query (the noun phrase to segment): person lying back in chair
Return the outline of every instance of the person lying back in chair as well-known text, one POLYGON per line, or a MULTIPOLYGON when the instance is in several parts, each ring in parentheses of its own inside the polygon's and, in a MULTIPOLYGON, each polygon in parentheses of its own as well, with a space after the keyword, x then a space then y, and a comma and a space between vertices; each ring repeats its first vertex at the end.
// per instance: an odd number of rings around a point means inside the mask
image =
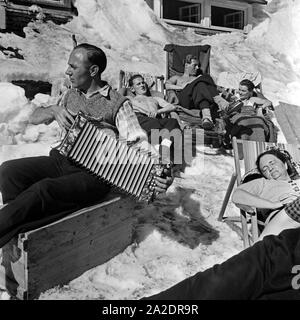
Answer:
POLYGON ((142 76, 138 74, 134 74, 129 80, 128 83, 132 92, 135 96, 128 96, 130 99, 134 110, 137 116, 139 122, 142 128, 147 132, 148 136, 150 135, 151 129, 168 129, 170 132, 174 129, 180 129, 179 123, 176 119, 170 118, 161 118, 161 114, 167 114, 171 112, 176 110, 177 107, 169 103, 162 98, 155 96, 151 96, 149 89, 142 76))
POLYGON ((272 104, 273 103, 264 97, 258 97, 254 90, 255 86, 253 82, 247 79, 245 79, 240 82, 239 87, 238 93, 235 96, 235 102, 241 102, 239 111, 246 112, 244 111, 254 112, 259 116, 263 116, 268 115, 269 111, 273 109, 272 104))
POLYGON ((228 102, 220 97, 216 86, 212 78, 208 74, 200 75, 200 63, 196 56, 191 55, 187 55, 184 61, 184 72, 182 76, 175 75, 166 81, 166 90, 174 90, 180 106, 186 109, 198 109, 202 118, 202 127, 208 130, 214 127, 213 120, 217 117, 218 105, 220 109, 228 108, 228 102))
POLYGON ((271 119, 271 114, 270 110, 273 110, 272 102, 262 96, 260 98, 254 90, 255 87, 252 81, 245 79, 240 82, 238 92, 230 98, 231 103, 226 109, 222 111, 222 118, 225 120, 226 134, 225 138, 228 142, 234 136, 240 139, 261 141, 276 142, 277 138, 277 129, 271 119))
POLYGON ((300 178, 296 170, 292 164, 289 154, 275 149, 270 149, 260 154, 256 161, 257 169, 263 177, 244 183, 237 187, 232 196, 232 201, 243 210, 245 206, 252 208, 269 209, 277 211, 270 221, 265 227, 258 240, 261 240, 264 236, 272 234, 277 235, 283 230, 300 227, 300 178), (287 203, 290 206, 286 207, 287 203))

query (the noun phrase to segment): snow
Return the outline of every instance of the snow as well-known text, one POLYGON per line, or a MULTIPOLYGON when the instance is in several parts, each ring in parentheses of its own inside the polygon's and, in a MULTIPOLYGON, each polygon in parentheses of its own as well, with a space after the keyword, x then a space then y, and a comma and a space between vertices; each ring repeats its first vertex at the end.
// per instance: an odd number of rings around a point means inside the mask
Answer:
MULTIPOLYGON (((137 238, 136 243, 128 247, 125 251, 101 266, 90 270, 61 288, 51 289, 41 295, 39 299, 137 299, 157 293, 165 289, 189 276, 223 261, 242 250, 242 242, 240 237, 223 222, 218 222, 217 218, 232 169, 231 159, 215 153, 207 156, 206 161, 209 166, 214 166, 218 168, 213 174, 206 170, 201 177, 193 175, 177 178, 165 197, 142 209, 143 214, 138 217, 137 238)), ((239 212, 230 204, 227 213, 233 214, 239 212)))
MULTIPOLYGON (((43 16, 37 8, 33 8, 39 15, 38 20, 30 23, 25 29, 26 39, 10 34, 0 34, 0 46, 16 48, 25 59, 17 59, 12 53, 0 54, 0 162, 21 157, 48 154, 50 147, 59 140, 61 133, 56 121, 49 125, 28 125, 28 117, 35 108, 55 102, 55 98, 39 93, 31 102, 26 98, 23 89, 8 82, 15 80, 39 80, 53 83, 54 95, 59 92, 63 83, 67 59, 73 45, 71 35, 75 33, 78 43, 87 42, 100 46, 108 56, 108 66, 102 77, 117 88, 119 69, 153 73, 159 75, 165 73, 165 54, 162 49, 166 43, 175 43, 183 45, 208 44, 212 45, 211 56, 211 74, 216 80, 220 72, 252 72, 259 71, 262 75, 263 93, 276 105, 280 101, 299 105, 300 38, 299 33, 300 3, 292 0, 273 0, 266 6, 255 6, 257 26, 247 35, 236 32, 205 37, 197 34, 192 30, 179 31, 157 18, 143 0, 116 0, 112 1, 98 0, 75 0, 79 15, 65 25, 58 26, 49 21, 44 23, 43 16)), ((243 249, 241 237, 226 224, 217 220, 222 203, 234 166, 233 158, 230 153, 222 154, 212 148, 198 146, 197 156, 183 174, 178 175, 165 196, 143 210, 143 215, 139 216, 135 243, 108 262, 91 270, 64 286, 51 289, 40 295, 40 299, 136 299, 156 293, 167 288, 188 276, 222 262, 243 249)), ((237 215, 239 210, 230 201, 225 214, 237 215)))

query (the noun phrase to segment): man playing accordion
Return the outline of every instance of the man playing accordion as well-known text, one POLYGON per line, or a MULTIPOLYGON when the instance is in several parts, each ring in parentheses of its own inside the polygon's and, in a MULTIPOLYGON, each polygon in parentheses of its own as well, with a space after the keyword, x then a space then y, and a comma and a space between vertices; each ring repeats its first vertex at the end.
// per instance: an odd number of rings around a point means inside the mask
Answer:
MULTIPOLYGON (((78 166, 74 165, 69 159, 61 154, 55 148, 50 151, 49 156, 32 157, 7 161, 0 166, 0 190, 2 194, 4 205, 0 211, 0 248, 22 230, 29 228, 32 223, 53 221, 60 218, 64 215, 99 201, 109 192, 110 188, 107 183, 101 181, 78 166)), ((70 55, 66 72, 72 84, 72 88, 67 90, 61 98, 58 104, 43 108, 37 108, 33 113, 30 120, 32 124, 47 123, 56 120, 62 128, 69 129, 79 111, 88 116, 107 123, 117 128, 120 139, 125 139, 129 142, 139 141, 140 144, 148 145, 146 133, 142 130, 134 113, 129 100, 120 95, 101 79, 101 74, 105 70, 107 62, 105 53, 98 47, 88 44, 80 44, 74 48, 70 55)), ((171 177, 162 178, 157 176, 155 189, 156 193, 165 192, 172 181, 171 177)))

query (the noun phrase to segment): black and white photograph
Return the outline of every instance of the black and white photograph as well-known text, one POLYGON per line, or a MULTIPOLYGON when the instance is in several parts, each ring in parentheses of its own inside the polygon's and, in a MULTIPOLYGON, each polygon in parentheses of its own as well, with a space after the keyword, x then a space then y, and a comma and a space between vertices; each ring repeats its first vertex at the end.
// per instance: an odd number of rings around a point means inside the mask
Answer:
POLYGON ((139 313, 196 316, 201 313, 196 301, 211 300, 300 300, 300 1, 293 0, 0 0, 0 300, 77 300, 107 302, 99 313, 100 317, 126 316, 131 319, 139 313), (147 304, 150 309, 120 308, 128 300, 147 304), (162 309, 158 301, 173 301, 162 309))

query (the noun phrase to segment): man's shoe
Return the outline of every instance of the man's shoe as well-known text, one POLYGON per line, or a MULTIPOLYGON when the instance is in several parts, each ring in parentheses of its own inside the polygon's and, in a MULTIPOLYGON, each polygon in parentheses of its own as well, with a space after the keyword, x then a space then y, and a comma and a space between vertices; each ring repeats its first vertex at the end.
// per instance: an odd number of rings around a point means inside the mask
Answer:
POLYGON ((208 118, 203 118, 202 121, 202 126, 204 130, 212 130, 214 126, 213 122, 208 118))

